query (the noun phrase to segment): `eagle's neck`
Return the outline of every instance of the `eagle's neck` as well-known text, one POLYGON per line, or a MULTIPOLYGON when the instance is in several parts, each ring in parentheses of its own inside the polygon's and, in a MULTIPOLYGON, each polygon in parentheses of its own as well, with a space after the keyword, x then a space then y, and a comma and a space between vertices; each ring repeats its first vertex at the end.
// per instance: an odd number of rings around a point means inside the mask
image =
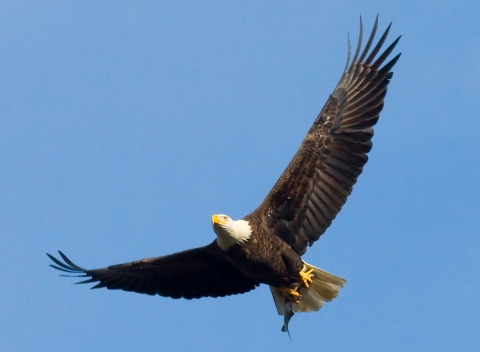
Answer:
POLYGON ((236 221, 230 221, 226 224, 217 230, 217 228, 215 231, 217 235, 217 243, 220 248, 224 251, 228 250, 235 245, 243 243, 249 239, 252 234, 252 230, 250 225, 248 221, 244 220, 238 220, 236 221))

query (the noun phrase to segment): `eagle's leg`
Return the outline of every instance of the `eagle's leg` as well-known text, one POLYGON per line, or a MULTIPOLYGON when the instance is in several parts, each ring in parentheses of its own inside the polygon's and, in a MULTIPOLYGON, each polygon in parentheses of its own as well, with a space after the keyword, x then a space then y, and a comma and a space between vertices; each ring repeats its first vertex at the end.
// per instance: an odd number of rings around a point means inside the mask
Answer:
POLYGON ((300 276, 303 282, 303 286, 307 288, 309 288, 309 284, 312 283, 313 269, 306 271, 305 272, 306 268, 305 266, 299 273, 300 276))
POLYGON ((288 302, 292 301, 296 303, 300 303, 299 302, 300 293, 297 290, 297 288, 282 287, 280 288, 285 298, 286 302, 288 302))

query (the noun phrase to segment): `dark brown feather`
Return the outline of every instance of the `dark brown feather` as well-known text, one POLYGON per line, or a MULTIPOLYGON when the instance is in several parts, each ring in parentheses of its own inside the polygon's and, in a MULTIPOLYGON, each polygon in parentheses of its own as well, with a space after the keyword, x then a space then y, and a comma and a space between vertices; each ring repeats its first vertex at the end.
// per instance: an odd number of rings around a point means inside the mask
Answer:
POLYGON ((223 256, 217 244, 214 242, 207 246, 189 250, 162 257, 150 258, 132 262, 91 270, 84 269, 72 263, 63 253, 59 252, 65 263, 52 256, 47 254, 57 265, 50 266, 68 273, 90 278, 79 283, 99 283, 91 288, 99 288, 118 289, 153 295, 157 294, 174 298, 184 298, 189 299, 209 296, 216 297, 244 293, 254 289, 259 283, 246 276, 223 256))
POLYGON ((378 17, 365 47, 357 61, 360 51, 363 30, 361 21, 360 28, 360 36, 353 60, 307 134, 302 144, 291 162, 260 206, 245 218, 255 219, 259 226, 264 226, 285 241, 300 255, 324 233, 343 206, 364 166, 368 159, 367 154, 372 146, 373 127, 376 123, 383 108, 387 87, 392 75, 391 69, 397 61, 400 54, 380 68, 394 48, 400 37, 395 40, 382 54, 378 55, 390 29, 390 24, 374 48, 370 51, 378 24, 378 17))

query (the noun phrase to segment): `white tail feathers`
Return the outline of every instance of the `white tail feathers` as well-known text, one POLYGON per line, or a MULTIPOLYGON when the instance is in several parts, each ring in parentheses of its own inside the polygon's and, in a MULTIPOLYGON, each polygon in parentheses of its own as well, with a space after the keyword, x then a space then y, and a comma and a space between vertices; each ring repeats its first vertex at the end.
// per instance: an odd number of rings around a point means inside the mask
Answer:
MULTIPOLYGON (((306 271, 313 269, 312 283, 309 284, 309 288, 302 287, 299 292, 300 292, 301 296, 298 303, 293 303, 292 306, 294 312, 308 312, 317 311, 322 307, 324 302, 329 302, 338 296, 338 292, 346 282, 345 279, 338 277, 304 262, 306 271)), ((270 287, 279 316, 285 314, 285 298, 280 288, 270 286, 270 287)))

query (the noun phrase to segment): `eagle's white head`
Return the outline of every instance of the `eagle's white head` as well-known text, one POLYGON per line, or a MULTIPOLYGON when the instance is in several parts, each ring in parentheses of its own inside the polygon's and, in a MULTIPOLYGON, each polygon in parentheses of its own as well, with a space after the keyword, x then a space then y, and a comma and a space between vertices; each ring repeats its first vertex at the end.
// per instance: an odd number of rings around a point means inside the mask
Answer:
POLYGON ((251 237, 252 231, 248 221, 242 219, 235 221, 226 215, 222 214, 213 214, 212 219, 213 229, 217 236, 217 243, 224 252, 236 244, 240 244, 246 241, 251 237))

